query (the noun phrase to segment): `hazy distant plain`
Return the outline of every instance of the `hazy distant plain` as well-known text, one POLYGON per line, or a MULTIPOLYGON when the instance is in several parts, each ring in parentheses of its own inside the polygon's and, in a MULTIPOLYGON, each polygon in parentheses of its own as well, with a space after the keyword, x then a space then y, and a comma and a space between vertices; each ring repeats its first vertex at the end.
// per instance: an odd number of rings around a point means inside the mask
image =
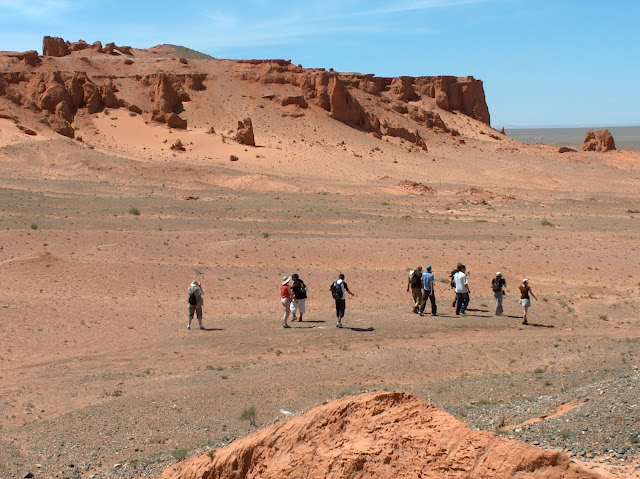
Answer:
MULTIPOLYGON (((590 128, 586 127, 581 127, 577 128, 513 128, 505 129, 507 136, 518 140, 528 144, 535 144, 540 143, 561 146, 566 146, 580 150, 586 133, 590 128)), ((607 128, 613 136, 617 150, 629 150, 640 151, 640 126, 626 126, 624 127, 596 127, 592 128, 596 131, 601 128, 607 128)))

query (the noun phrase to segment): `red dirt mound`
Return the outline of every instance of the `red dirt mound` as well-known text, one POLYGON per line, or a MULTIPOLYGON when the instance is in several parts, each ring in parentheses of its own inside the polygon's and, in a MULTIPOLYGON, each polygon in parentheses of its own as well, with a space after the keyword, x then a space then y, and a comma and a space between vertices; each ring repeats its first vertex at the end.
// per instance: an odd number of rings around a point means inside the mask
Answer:
POLYGON ((187 460, 165 471, 162 477, 166 479, 288 478, 297 477, 315 478, 430 477, 473 478, 533 478, 594 479, 600 477, 576 464, 561 452, 543 450, 526 444, 497 437, 487 432, 469 429, 466 425, 415 396, 405 393, 367 393, 339 399, 313 409, 304 415, 265 428, 214 452, 187 460))

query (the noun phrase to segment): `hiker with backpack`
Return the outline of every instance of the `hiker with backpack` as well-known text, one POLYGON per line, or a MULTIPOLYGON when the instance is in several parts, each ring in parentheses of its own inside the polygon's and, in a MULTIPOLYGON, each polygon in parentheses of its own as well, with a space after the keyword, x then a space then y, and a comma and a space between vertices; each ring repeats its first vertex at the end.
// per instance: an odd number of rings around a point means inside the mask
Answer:
MULTIPOLYGON (((450 284, 451 288, 455 290, 455 281, 454 277, 457 272, 459 271, 463 264, 459 262, 454 270, 452 270, 449 276, 450 280, 450 284)), ((452 303, 452 307, 454 307, 455 309, 456 304, 456 300, 457 296, 453 299, 452 303)))
POLYGON ((470 290, 468 283, 465 266, 461 265, 458 271, 454 274, 453 279, 455 284, 456 300, 456 315, 466 314, 466 310, 470 300, 470 290))
POLYGON ((293 294, 293 298, 290 307, 291 312, 293 313, 292 322, 298 321, 303 322, 303 316, 306 311, 306 306, 305 306, 308 288, 297 273, 290 276, 294 280, 291 290, 293 294), (299 316, 295 316, 297 312, 299 316))
POLYGON ((503 312, 503 308, 502 303, 504 293, 503 288, 507 286, 506 280, 502 276, 501 272, 496 272, 496 277, 492 280, 491 285, 494 295, 496 301, 495 306, 495 316, 501 316, 503 312))
POLYGON ((423 291, 422 292, 422 298, 419 311, 420 316, 424 316, 424 311, 426 307, 427 299, 429 299, 431 303, 431 312, 432 316, 438 316, 436 303, 434 285, 435 287, 435 279, 432 273, 432 269, 431 265, 427 265, 426 272, 422 274, 421 281, 423 291))
POLYGON ((411 288, 411 292, 414 303, 413 312, 417 314, 422 300, 422 284, 421 280, 422 274, 422 266, 418 266, 415 270, 409 270, 409 274, 407 286, 407 293, 411 288))
POLYGON ((195 312, 201 331, 205 329, 202 322, 202 312, 203 300, 202 296, 204 292, 199 281, 194 280, 190 285, 188 289, 188 314, 189 312, 187 329, 190 330, 193 317, 195 312))
POLYGON ((349 289, 344 279, 345 278, 344 274, 340 273, 338 278, 330 287, 331 292, 333 297, 335 301, 337 318, 337 322, 336 327, 343 328, 342 320, 344 316, 346 305, 346 293, 348 293, 352 296, 356 296, 349 289))

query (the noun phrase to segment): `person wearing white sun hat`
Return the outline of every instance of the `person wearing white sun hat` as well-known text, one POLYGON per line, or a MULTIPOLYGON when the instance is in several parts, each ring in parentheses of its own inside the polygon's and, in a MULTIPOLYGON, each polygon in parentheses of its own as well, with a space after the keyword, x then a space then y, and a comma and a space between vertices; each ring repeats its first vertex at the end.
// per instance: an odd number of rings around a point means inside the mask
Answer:
POLYGON ((498 316, 502 315, 503 311, 502 301, 504 294, 503 288, 507 286, 506 280, 503 277, 501 272, 496 272, 496 276, 492 281, 492 288, 496 302, 495 305, 495 315, 498 316))
POLYGON ((291 280, 291 276, 285 276, 282 278, 281 289, 281 302, 284 309, 282 327, 286 329, 292 327, 287 323, 290 313, 290 306, 292 299, 292 292, 289 284, 291 280))

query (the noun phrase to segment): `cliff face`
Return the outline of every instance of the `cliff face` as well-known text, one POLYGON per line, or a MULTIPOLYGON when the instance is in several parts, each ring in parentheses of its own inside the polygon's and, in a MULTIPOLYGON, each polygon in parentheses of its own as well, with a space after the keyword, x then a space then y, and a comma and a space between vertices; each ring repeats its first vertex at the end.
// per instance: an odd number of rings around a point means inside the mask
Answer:
MULTIPOLYGON (((191 60, 161 57, 158 49, 141 50, 96 42, 92 44, 82 41, 71 43, 57 37, 45 37, 43 41, 44 56, 39 57, 35 51, 0 55, 0 96, 38 117, 40 122, 62 135, 73 138, 75 116, 82 111, 92 114, 106 109, 126 108, 137 114, 143 114, 148 120, 165 124, 171 128, 187 128, 187 120, 182 115, 185 102, 192 101, 190 92, 204 92, 211 70, 219 74, 221 64, 231 67, 223 72, 236 82, 278 86, 298 90, 286 98, 296 99, 282 102, 280 106, 295 105, 302 109, 315 106, 335 120, 380 138, 385 135, 400 138, 426 151, 425 130, 456 136, 457 131, 447 126, 440 115, 442 111, 459 112, 487 125, 490 119, 481 81, 468 77, 459 78, 447 76, 381 78, 371 74, 341 73, 319 69, 306 69, 284 60, 250 60, 246 61, 204 60, 191 60), (171 64, 169 69, 151 59, 158 59, 171 64)), ((237 118, 247 118, 246 113, 237 111, 237 118)), ((225 93, 216 91, 212 95, 225 93)))

